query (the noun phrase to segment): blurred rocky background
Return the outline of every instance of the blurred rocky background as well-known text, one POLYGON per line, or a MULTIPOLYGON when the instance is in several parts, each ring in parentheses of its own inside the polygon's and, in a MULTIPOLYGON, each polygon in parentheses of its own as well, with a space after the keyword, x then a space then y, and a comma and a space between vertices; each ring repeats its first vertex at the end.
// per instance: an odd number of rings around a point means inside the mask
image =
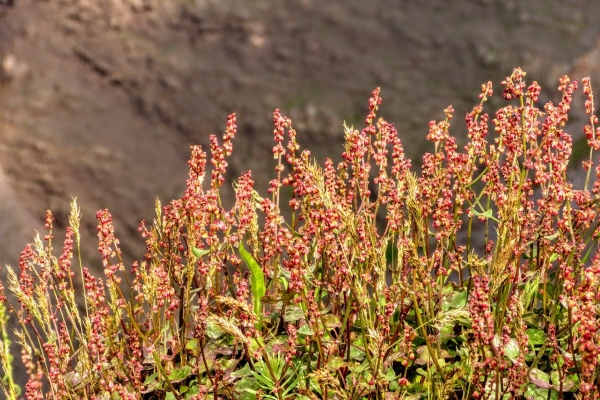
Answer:
MULTIPOLYGON (((52 209, 57 217, 56 250, 63 244, 59 233, 66 226, 70 200, 76 195, 83 210, 84 263, 100 274, 95 232, 95 211, 107 207, 113 214, 127 263, 142 255, 143 242, 137 231, 141 219, 152 220, 156 196, 165 203, 181 195, 185 185, 190 144, 207 144, 209 133, 223 134, 228 113, 237 112, 239 129, 230 166, 232 177, 252 168, 259 188, 265 188, 272 170, 272 111, 278 107, 294 121, 299 141, 321 161, 327 156, 337 158, 342 150, 343 122, 360 127, 365 116, 371 90, 381 85, 384 102, 379 114, 397 125, 408 154, 418 163, 419 154, 430 149, 425 139, 429 119, 443 119, 443 109, 452 103, 456 111, 453 133, 464 141, 466 134, 462 117, 477 102, 481 84, 492 79, 497 94, 491 105, 502 105, 499 82, 519 65, 543 86, 541 102, 557 98, 558 77, 569 72, 574 79, 588 75, 600 83, 600 2, 596 0, 453 0, 344 0, 0 0, 0 263, 16 265, 19 253, 38 228, 42 234, 45 209, 52 209)), ((581 139, 582 107, 576 109, 571 134, 581 139)))
MULTIPOLYGON (((46 208, 55 211, 57 228, 65 228, 71 197, 77 196, 83 210, 83 227, 87 230, 84 260, 92 267, 98 265, 95 238, 95 211, 107 207, 113 214, 127 259, 139 258, 143 247, 137 231, 140 219, 152 219, 156 196, 165 203, 183 193, 190 144, 207 144, 209 133, 222 134, 228 113, 237 112, 239 127, 230 168, 233 177, 250 168, 264 188, 271 170, 272 110, 278 106, 294 120, 301 143, 319 159, 340 155, 344 121, 360 127, 366 113, 370 91, 381 85, 384 102, 380 114, 396 124, 411 158, 429 149, 425 140, 428 120, 443 118, 442 110, 451 103, 457 111, 453 134, 466 137, 462 115, 476 103, 481 84, 493 79, 495 86, 518 65, 544 86, 542 101, 555 98, 558 76, 572 72, 574 78, 598 74, 600 2, 592 0, 542 0, 525 2, 504 0, 407 1, 395 0, 252 0, 2 0, 0 6, 0 262, 14 264, 22 247, 42 225, 46 208)), ((62 245, 59 234, 54 247, 62 245)), ((503 103, 497 95, 494 105, 503 103)))

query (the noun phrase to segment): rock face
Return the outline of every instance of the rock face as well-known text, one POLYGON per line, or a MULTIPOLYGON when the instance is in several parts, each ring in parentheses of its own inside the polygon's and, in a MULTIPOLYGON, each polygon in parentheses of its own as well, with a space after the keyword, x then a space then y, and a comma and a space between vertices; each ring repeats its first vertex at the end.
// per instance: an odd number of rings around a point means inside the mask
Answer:
POLYGON ((368 96, 376 86, 382 86, 384 102, 380 114, 396 124, 412 157, 429 148, 425 141, 428 120, 443 117, 442 110, 451 103, 457 111, 454 133, 465 140, 461 116, 476 103, 480 84, 492 79, 496 84, 519 64, 544 86, 544 100, 558 97, 547 89, 556 87, 557 78, 573 68, 578 78, 597 67, 595 48, 598 38, 596 17, 600 12, 600 2, 593 0, 488 1, 470 0, 416 2, 385 0, 366 5, 363 0, 334 1, 326 0, 180 0, 19 0, 0 2, 0 165, 4 174, 0 174, 0 259, 15 265, 21 248, 41 224, 47 208, 56 212, 58 232, 66 226, 70 199, 76 195, 83 211, 84 261, 99 274, 94 216, 97 209, 110 208, 127 261, 139 257, 144 247, 136 229, 141 219, 151 220, 156 196, 166 202, 182 193, 187 175, 187 161, 190 144, 207 144, 209 133, 222 134, 228 113, 237 112, 239 129, 230 166, 232 177, 252 168, 259 188, 265 188, 271 168, 272 112, 277 106, 294 120, 300 142, 321 160, 340 155, 344 121, 359 127, 366 113, 368 96))
MULTIPOLYGON (((18 259, 20 250, 24 245, 32 239, 33 229, 40 229, 44 226, 38 222, 22 204, 12 187, 9 180, 3 170, 0 168, 0 214, 2 217, 2 223, 0 223, 0 266, 2 266, 0 273, 2 283, 6 288, 6 271, 4 265, 7 263, 13 263, 14 268, 18 268, 13 262, 18 259)), ((25 381, 27 376, 24 366, 19 362, 14 363, 14 375, 22 386, 25 381)), ((14 316, 10 316, 9 323, 10 328, 16 327, 16 322, 14 316)), ((18 307, 18 303, 13 298, 11 301, 14 307, 18 307)), ((18 352, 15 352, 15 359, 19 360, 18 352)), ((4 398, 3 393, 0 393, 0 398, 4 398)), ((17 349, 14 344, 11 349, 17 349)))
POLYGON ((2 215, 2 222, 0 225, 0 236, 2 239, 0 242, 0 265, 4 266, 4 264, 14 261, 19 254, 21 247, 26 243, 32 240, 33 236, 32 228, 41 229, 43 225, 37 221, 21 203, 10 182, 3 170, 0 170, 0 215, 2 215))
MULTIPOLYGON (((462 0, 457 2, 431 1, 425 6, 410 2, 382 1, 368 7, 358 0, 344 2, 304 0, 266 1, 220 1, 96 0, 60 1, 20 0, 11 6, 0 4, 0 159, 23 208, 39 221, 48 207, 57 213, 59 226, 64 226, 71 196, 78 196, 84 210, 84 224, 93 236, 95 210, 108 207, 120 223, 116 229, 129 256, 140 255, 136 229, 140 219, 151 218, 155 195, 166 201, 181 193, 186 178, 189 144, 206 144, 209 133, 222 133, 227 114, 237 112, 240 128, 231 165, 232 177, 250 168, 260 177, 268 173, 272 141, 271 112, 278 106, 295 121, 300 140, 320 159, 340 154, 343 121, 359 126, 365 113, 368 96, 373 88, 382 85, 384 101, 382 114, 395 123, 408 142, 407 151, 414 156, 427 149, 424 137, 428 120, 442 117, 441 111, 452 102, 459 117, 475 103, 479 84, 490 79, 498 81, 519 64, 530 72, 530 76, 555 87, 556 78, 569 70, 575 58, 596 42, 593 17, 600 8, 598 1, 544 1, 545 8, 519 2, 462 0)), ((90 260, 95 257, 95 243, 88 246, 90 260)), ((464 136, 459 123, 454 133, 464 136)), ((257 183, 264 188, 268 178, 257 183)))

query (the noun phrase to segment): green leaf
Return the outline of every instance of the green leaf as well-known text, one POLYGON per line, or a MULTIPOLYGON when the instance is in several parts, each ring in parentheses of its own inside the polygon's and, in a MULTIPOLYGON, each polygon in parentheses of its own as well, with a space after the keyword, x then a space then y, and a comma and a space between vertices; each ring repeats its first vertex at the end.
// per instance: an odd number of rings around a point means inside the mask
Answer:
POLYGON ((175 395, 171 392, 167 392, 165 398, 165 400, 176 400, 176 399, 175 395))
POLYGON ((291 278, 291 272, 280 266, 279 271, 282 277, 286 278, 288 280, 292 279, 291 278))
POLYGON ((198 348, 198 340, 197 338, 193 338, 187 342, 186 345, 186 350, 189 350, 195 353, 197 352, 198 348))
MULTIPOLYGON (((433 360, 426 345, 418 347, 416 351, 419 356, 414 362, 415 364, 420 365, 425 365, 429 363, 433 360)), ((447 350, 442 349, 437 360, 440 366, 445 365, 445 358, 451 357, 447 350)))
POLYGON ((479 217, 483 217, 487 219, 491 219, 499 223, 500 221, 494 217, 493 216, 492 210, 490 209, 482 213, 472 209, 471 211, 474 215, 479 217))
POLYGON ((299 307, 288 307, 285 311, 284 321, 287 322, 294 322, 300 320, 303 316, 304 318, 304 311, 299 307))
POLYGON ((266 294, 266 290, 263 271, 257 262, 250 253, 247 252, 243 244, 240 242, 239 248, 241 257, 247 265, 251 274, 250 280, 254 312, 258 319, 260 320, 262 314, 261 299, 266 294))
POLYGON ((279 270, 279 271, 281 275, 279 278, 279 282, 283 285, 284 289, 287 291, 290 279, 291 279, 291 275, 290 271, 287 270, 281 266, 280 265, 279 270))
POLYGON ((525 397, 529 399, 536 400, 548 400, 546 399, 554 400, 558 400, 558 392, 554 391, 550 391, 550 396, 548 396, 550 390, 537 387, 532 384, 529 384, 525 393, 525 397))
POLYGON ((391 265, 394 261, 398 259, 398 252, 399 254, 398 248, 394 245, 392 241, 389 241, 386 248, 386 262, 391 265))
POLYGON ((306 324, 307 325, 304 325, 297 330, 297 333, 302 334, 300 335, 310 336, 314 335, 314 331, 306 324))
POLYGON ((155 381, 158 376, 158 373, 154 373, 146 377, 146 378, 143 384, 145 386, 149 385, 151 382, 155 381))
POLYGON ((393 369, 393 368, 390 367, 387 372, 386 375, 386 380, 389 382, 396 380, 396 375, 393 369))
POLYGON ((321 317, 324 324, 327 329, 330 330, 338 328, 342 325, 338 316, 333 314, 326 314, 321 317))
POLYGON ((295 389, 296 387, 302 379, 303 378, 299 375, 291 373, 290 375, 289 373, 287 379, 282 386, 285 388, 283 394, 286 395, 295 389))
POLYGON ((513 338, 510 338, 508 342, 505 347, 505 356, 508 357, 514 364, 517 360, 519 355, 519 349, 517 341, 513 338))
POLYGON ((210 250, 202 250, 195 247, 192 247, 192 251, 194 255, 198 258, 200 258, 209 253, 210 253, 210 250))
POLYGON ((265 343, 263 338, 259 336, 260 337, 255 337, 250 339, 251 346, 251 350, 255 351, 257 350, 265 347, 265 343))
POLYGON ((467 292, 468 291, 465 290, 458 292, 455 293, 450 302, 444 302, 442 305, 443 310, 448 311, 446 310, 453 309, 461 309, 465 307, 467 300, 467 292))
POLYGON ((351 346, 350 351, 350 358, 354 360, 361 361, 365 358, 366 355, 364 351, 361 350, 354 346, 351 346))
POLYGON ((280 275, 279 280, 283 287, 285 291, 287 291, 289 283, 289 280, 283 276, 281 276, 280 275))
POLYGON ((191 366, 187 365, 182 367, 173 369, 169 375, 169 380, 174 383, 177 383, 182 381, 189 377, 191 374, 192 376, 192 371, 191 366))
POLYGON ((244 367, 241 368, 231 372, 231 377, 235 378, 239 378, 243 377, 250 376, 252 375, 251 371, 252 371, 249 364, 245 364, 244 367))
POLYGON ((242 400, 255 400, 256 396, 257 390, 255 390, 253 386, 245 386, 250 384, 243 380, 242 384, 237 386, 239 392, 239 399, 242 400), (242 386, 241 388, 240 390, 240 386, 242 386))
POLYGON ((529 343, 532 345, 541 345, 545 342, 546 336, 545 332, 543 330, 532 328, 526 330, 526 334, 528 335, 529 339, 529 343))
POLYGON ((548 374, 547 374, 543 371, 536 368, 532 368, 530 371, 529 376, 531 383, 532 383, 538 387, 544 389, 548 389, 552 387, 552 386, 549 382, 550 380, 548 374))
POLYGON ((337 356, 333 356, 328 359, 326 366, 327 364, 327 368, 331 371, 336 371, 340 368, 345 367, 347 364, 341 357, 337 356))
POLYGON ((551 240, 553 240, 557 238, 559 234, 559 232, 557 232, 553 234, 548 236, 544 236, 544 239, 551 240))
POLYGON ((225 332, 218 327, 214 322, 214 321, 209 320, 207 323, 206 328, 206 334, 209 338, 214 340, 219 338, 224 335, 225 332))
POLYGON ((190 386, 185 394, 185 398, 187 399, 192 398, 199 394, 199 387, 196 382, 191 386, 190 386))
POLYGON ((524 308, 528 308, 534 296, 538 291, 539 284, 540 278, 538 272, 528 273, 529 278, 524 286, 522 298, 524 308))
POLYGON ((564 381, 562 383, 562 388, 561 387, 560 377, 559 372, 555 370, 551 372, 551 382, 553 383, 553 387, 555 390, 560 392, 562 390, 562 392, 570 392, 576 385, 576 384, 570 377, 566 377, 564 381))

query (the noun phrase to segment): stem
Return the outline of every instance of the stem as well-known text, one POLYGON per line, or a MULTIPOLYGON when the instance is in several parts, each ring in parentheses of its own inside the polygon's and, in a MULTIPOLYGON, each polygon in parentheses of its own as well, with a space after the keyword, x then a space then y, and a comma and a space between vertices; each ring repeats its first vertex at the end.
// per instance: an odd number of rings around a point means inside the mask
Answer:
POLYGON ((415 312, 419 326, 422 332, 430 357, 433 361, 442 379, 442 382, 445 383, 446 379, 445 375, 441 368, 437 359, 437 355, 434 352, 429 339, 426 329, 425 325, 423 322, 418 303, 416 296, 413 292, 411 295, 415 312))

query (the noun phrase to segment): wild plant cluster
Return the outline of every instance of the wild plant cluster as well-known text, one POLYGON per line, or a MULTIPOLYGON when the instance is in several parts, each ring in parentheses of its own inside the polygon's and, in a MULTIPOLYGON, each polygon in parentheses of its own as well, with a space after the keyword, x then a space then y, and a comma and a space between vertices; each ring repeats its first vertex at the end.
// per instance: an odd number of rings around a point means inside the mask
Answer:
MULTIPOLYGON (((156 218, 150 226, 143 222, 138 229, 146 243, 146 256, 126 269, 109 211, 98 211, 98 236, 104 276, 94 278, 80 260, 80 210, 74 200, 61 256, 53 254, 53 214, 46 214, 47 234, 24 248, 17 271, 9 267, 2 298, 5 309, 20 321, 16 336, 30 377, 21 394, 30 399, 391 399, 599 399, 600 311, 600 259, 597 251, 600 168, 593 155, 600 147, 600 134, 589 77, 582 80, 588 124, 584 127, 590 153, 583 165, 587 175, 581 190, 566 179, 573 139, 564 129, 577 83, 565 76, 560 79, 561 102, 538 105, 541 86, 524 82, 525 73, 517 68, 502 84, 507 105, 490 117, 483 109, 492 92, 492 83, 483 84, 479 103, 465 118, 469 141, 461 150, 449 130, 453 116, 452 106, 445 110, 446 120, 430 123, 427 137, 435 150, 424 155, 420 175, 413 171, 394 125, 375 117, 381 102, 380 89, 373 91, 364 128, 345 127, 345 148, 339 165, 327 159, 321 167, 299 146, 290 119, 274 111, 275 175, 264 198, 255 191, 251 172, 244 173, 235 184, 235 205, 225 208, 221 196, 236 129, 236 115, 229 116, 223 140, 210 137, 210 172, 206 153, 198 146, 193 146, 187 188, 182 197, 165 206, 156 201, 156 218), (21 306, 14 308, 6 298, 15 297, 21 306)), ((0 384, 7 398, 20 396, 10 365, 18 348, 10 345, 4 324, 1 357, 4 377, 0 384)))

